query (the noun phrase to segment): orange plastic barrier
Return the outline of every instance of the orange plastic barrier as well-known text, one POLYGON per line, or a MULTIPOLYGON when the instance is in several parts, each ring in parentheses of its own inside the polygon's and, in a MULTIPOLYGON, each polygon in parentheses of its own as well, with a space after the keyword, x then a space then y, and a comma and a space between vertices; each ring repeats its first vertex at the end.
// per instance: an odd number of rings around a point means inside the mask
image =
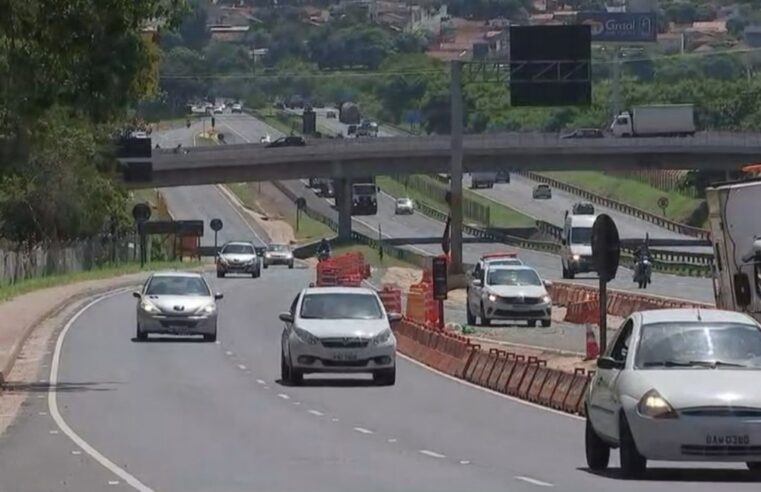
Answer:
POLYGON ((599 317, 599 300, 595 299, 596 300, 588 300, 577 302, 568 303, 566 314, 564 320, 568 322, 580 324, 587 323, 596 323, 599 317))
POLYGON ((369 265, 365 263, 364 256, 359 252, 350 252, 342 255, 329 258, 325 261, 319 263, 317 267, 317 286, 334 286, 338 285, 349 286, 361 286, 362 280, 368 278, 370 274, 369 265))
POLYGON ((382 288, 378 293, 387 312, 398 313, 402 313, 401 289, 398 286, 389 284, 384 284, 382 288))

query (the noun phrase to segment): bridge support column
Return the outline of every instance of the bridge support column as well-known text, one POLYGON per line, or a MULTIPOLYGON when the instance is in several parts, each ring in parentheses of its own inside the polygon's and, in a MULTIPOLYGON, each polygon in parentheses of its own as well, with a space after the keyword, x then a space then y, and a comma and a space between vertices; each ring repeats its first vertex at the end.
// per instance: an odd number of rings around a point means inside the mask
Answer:
POLYGON ((351 216, 352 200, 352 186, 350 178, 340 178, 335 180, 336 188, 336 208, 338 212, 338 239, 341 241, 350 241, 352 232, 352 220, 351 216))
POLYGON ((463 219, 462 206, 463 192, 462 188, 463 170, 463 108, 462 85, 462 61, 451 61, 450 93, 451 97, 451 149, 450 172, 450 213, 451 217, 450 230, 450 249, 451 259, 449 275, 450 288, 464 287, 463 252, 463 219))

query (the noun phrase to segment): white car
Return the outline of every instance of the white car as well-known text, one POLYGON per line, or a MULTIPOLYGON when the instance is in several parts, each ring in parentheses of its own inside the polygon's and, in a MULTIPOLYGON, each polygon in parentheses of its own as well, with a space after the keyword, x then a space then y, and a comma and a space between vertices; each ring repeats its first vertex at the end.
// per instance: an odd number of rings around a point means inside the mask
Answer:
POLYGON ((370 289, 353 287, 311 287, 301 291, 294 300, 288 312, 281 313, 279 317, 285 324, 281 339, 281 378, 286 384, 298 385, 302 383, 304 373, 346 373, 371 372, 375 382, 382 385, 394 385, 396 377, 396 340, 389 323, 401 319, 400 313, 387 313, 376 292, 370 289))
POLYGON ((529 327, 534 327, 539 320, 544 328, 551 326, 552 301, 546 289, 546 285, 534 269, 524 265, 501 265, 489 267, 481 278, 474 278, 469 285, 466 304, 466 315, 468 324, 472 325, 476 324, 476 319, 480 318, 481 324, 488 326, 494 320, 526 321, 529 327))
POLYGON ((236 103, 231 106, 231 113, 242 113, 243 108, 241 103, 236 103))
POLYGON ((395 202, 395 215, 406 214, 410 214, 410 215, 414 213, 414 202, 409 198, 398 198, 395 202))
POLYGON ((266 248, 262 262, 263 268, 267 269, 271 265, 286 265, 292 270, 294 266, 294 257, 293 253, 288 245, 271 243, 266 248))
POLYGON ((223 298, 221 293, 214 294, 203 276, 198 273, 188 272, 156 272, 148 278, 140 291, 133 292, 133 296, 138 299, 136 336, 137 340, 146 340, 150 333, 181 335, 202 335, 205 341, 215 341, 217 337, 217 317, 218 313, 216 301, 223 298))
POLYGON ((218 278, 224 278, 227 274, 234 273, 246 274, 251 275, 254 279, 260 277, 261 273, 260 259, 253 244, 249 242, 227 242, 221 249, 218 256, 216 268, 218 278))
POLYGON ((610 448, 619 448, 622 475, 635 478, 645 472, 647 460, 680 461, 745 462, 753 472, 761 472, 761 329, 761 325, 745 314, 711 309, 665 309, 633 313, 621 326, 608 350, 597 362, 598 369, 591 382, 585 400, 587 417, 585 443, 587 462, 592 471, 608 467, 610 448))
POLYGON ((260 137, 260 143, 264 143, 268 144, 272 142, 271 138, 269 134, 263 135, 265 136, 260 137))

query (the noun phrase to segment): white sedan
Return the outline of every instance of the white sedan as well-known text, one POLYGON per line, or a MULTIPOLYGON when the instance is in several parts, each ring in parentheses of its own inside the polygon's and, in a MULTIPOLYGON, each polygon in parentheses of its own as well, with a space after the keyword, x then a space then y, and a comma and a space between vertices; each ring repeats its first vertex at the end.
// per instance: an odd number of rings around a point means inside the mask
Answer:
POLYGON ((745 462, 751 471, 761 472, 761 392, 758 384, 761 379, 761 326, 746 314, 710 309, 671 309, 638 312, 631 315, 619 329, 613 342, 598 363, 598 370, 591 382, 585 401, 587 416, 585 443, 587 463, 592 470, 607 468, 611 448, 620 448, 621 472, 626 477, 636 477, 645 472, 647 460, 681 461, 745 462))
POLYGON ((311 287, 301 291, 294 300, 289 311, 280 314, 280 318, 285 324, 281 339, 281 378, 286 384, 301 385, 305 373, 347 373, 370 372, 375 382, 382 385, 395 385, 396 373, 395 359, 396 351, 396 340, 390 328, 390 322, 402 319, 400 314, 386 312, 378 296, 373 290, 354 287, 311 287))

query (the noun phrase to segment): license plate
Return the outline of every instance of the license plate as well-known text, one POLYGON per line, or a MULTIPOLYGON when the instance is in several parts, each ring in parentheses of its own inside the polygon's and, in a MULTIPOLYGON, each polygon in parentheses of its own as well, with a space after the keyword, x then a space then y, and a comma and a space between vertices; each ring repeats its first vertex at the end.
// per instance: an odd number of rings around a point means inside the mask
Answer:
POLYGON ((358 357, 356 353, 337 353, 339 354, 334 354, 333 358, 334 360, 343 361, 355 361, 359 358, 358 357))
POLYGON ((706 437, 706 444, 712 446, 745 446, 750 445, 750 437, 746 434, 708 434, 706 437))

